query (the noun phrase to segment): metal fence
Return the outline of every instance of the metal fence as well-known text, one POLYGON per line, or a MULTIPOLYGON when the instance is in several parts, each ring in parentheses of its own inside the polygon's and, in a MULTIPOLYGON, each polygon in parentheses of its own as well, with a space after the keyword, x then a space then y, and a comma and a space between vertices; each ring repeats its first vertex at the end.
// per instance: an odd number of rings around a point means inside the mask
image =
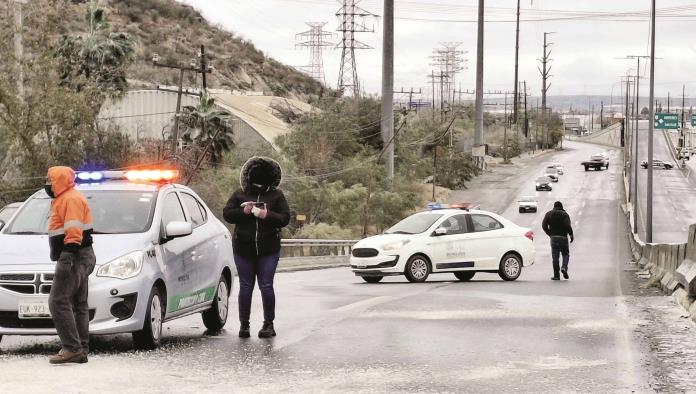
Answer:
POLYGON ((331 256, 342 257, 349 257, 353 246, 359 240, 334 240, 312 239, 281 239, 281 258, 288 258, 315 257, 327 257, 331 256))

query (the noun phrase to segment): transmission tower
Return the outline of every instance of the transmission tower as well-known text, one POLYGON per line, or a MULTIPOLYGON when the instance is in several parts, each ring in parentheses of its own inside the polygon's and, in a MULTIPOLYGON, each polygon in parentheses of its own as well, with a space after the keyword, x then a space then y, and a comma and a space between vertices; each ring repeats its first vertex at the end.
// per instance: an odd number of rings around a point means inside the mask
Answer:
POLYGON ((335 45, 324 39, 332 36, 332 33, 323 30, 323 26, 328 22, 305 22, 310 28, 310 30, 297 34, 296 38, 299 42, 295 46, 306 47, 310 48, 310 61, 308 66, 302 67, 311 77, 326 85, 323 63, 323 48, 335 45))
MULTIPOLYGON (((464 54, 467 52, 457 49, 463 43, 459 42, 446 42, 439 44, 442 46, 434 49, 431 57, 431 65, 437 68, 440 72, 441 77, 439 82, 445 86, 441 86, 440 91, 448 98, 452 97, 456 80, 456 75, 460 72, 466 69, 464 54)), ((449 101, 441 99, 444 101, 449 101)))
POLYGON ((375 16, 375 15, 357 6, 360 0, 340 0, 342 5, 335 15, 339 18, 339 26, 336 30, 342 33, 342 38, 337 47, 342 50, 341 61, 338 83, 338 89, 345 95, 350 95, 356 97, 360 96, 360 89, 355 57, 355 49, 371 49, 372 47, 355 39, 355 33, 374 32, 374 28, 368 29, 365 24, 366 18, 375 16))

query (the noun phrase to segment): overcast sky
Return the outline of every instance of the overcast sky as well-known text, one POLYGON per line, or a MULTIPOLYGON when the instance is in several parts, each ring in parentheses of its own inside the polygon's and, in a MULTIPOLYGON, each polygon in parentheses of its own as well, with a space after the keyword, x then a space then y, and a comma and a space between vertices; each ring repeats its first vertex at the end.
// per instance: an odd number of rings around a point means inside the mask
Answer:
MULTIPOLYGON (((538 95, 541 85, 537 59, 541 57, 544 31, 553 32, 553 77, 549 95, 572 94, 619 94, 619 75, 625 75, 628 69, 635 73, 635 60, 618 60, 614 58, 632 54, 648 54, 649 28, 647 15, 631 16, 629 21, 574 19, 579 13, 648 11, 650 0, 522 0, 522 19, 551 18, 572 18, 521 23, 520 58, 520 80, 527 80, 531 95, 538 95)), ((431 67, 429 57, 440 42, 462 42, 461 49, 467 52, 468 68, 457 77, 463 89, 474 89, 475 80, 476 26, 476 0, 395 0, 395 88, 426 88, 431 67)), ((341 7, 336 0, 178 0, 198 8, 207 19, 251 41, 268 55, 291 66, 303 66, 309 63, 309 50, 295 47, 295 34, 309 29, 303 22, 328 22, 325 29, 334 33, 333 42, 338 42, 336 11, 341 7)), ((696 97, 696 31, 693 27, 696 20, 696 2, 673 0, 659 0, 658 11, 680 6, 681 10, 664 11, 680 17, 659 18, 657 24, 657 53, 656 80, 656 95, 666 95, 668 90, 680 95, 683 82, 687 87, 687 96, 696 97)), ((485 90, 513 89, 515 23, 503 22, 514 20, 515 0, 488 0, 485 36, 485 90)), ((368 28, 374 25, 375 33, 360 33, 357 38, 375 48, 357 51, 358 74, 364 89, 369 93, 380 92, 382 23, 378 16, 367 21, 368 28)), ((341 50, 328 48, 323 52, 327 82, 332 87, 336 87, 341 50)), ((377 15, 382 15, 382 0, 363 0, 359 6, 377 15)), ((647 96, 647 79, 640 90, 647 96)))

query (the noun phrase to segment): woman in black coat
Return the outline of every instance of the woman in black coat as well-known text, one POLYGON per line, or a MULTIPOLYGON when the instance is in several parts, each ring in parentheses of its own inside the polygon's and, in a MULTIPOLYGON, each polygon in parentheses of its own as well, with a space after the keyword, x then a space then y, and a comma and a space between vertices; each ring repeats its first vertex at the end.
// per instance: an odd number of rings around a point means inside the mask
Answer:
POLYGON ((223 211, 223 216, 228 223, 235 225, 233 240, 234 258, 239 277, 240 287, 238 300, 240 325, 239 337, 246 338, 250 337, 250 311, 254 286, 257 278, 262 297, 264 313, 264 324, 258 335, 261 339, 276 336, 273 323, 275 316, 275 297, 273 281, 280 254, 281 229, 288 225, 290 217, 288 204, 282 191, 278 189, 282 176, 282 170, 277 162, 269 158, 255 156, 248 160, 241 169, 240 178, 241 188, 234 192, 223 211))

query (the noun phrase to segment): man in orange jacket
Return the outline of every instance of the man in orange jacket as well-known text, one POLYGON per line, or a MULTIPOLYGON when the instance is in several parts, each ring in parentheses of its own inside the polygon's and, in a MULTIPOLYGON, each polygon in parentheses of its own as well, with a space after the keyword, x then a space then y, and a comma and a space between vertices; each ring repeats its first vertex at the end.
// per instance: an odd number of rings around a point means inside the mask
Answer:
POLYGON ((92 246, 92 215, 86 199, 81 193, 74 188, 76 175, 70 167, 53 167, 49 169, 45 191, 53 199, 48 230, 51 261, 57 261, 49 299, 49 307, 62 347, 61 351, 49 359, 50 364, 79 363, 86 363, 89 341, 88 277, 94 269, 96 261, 92 246))

